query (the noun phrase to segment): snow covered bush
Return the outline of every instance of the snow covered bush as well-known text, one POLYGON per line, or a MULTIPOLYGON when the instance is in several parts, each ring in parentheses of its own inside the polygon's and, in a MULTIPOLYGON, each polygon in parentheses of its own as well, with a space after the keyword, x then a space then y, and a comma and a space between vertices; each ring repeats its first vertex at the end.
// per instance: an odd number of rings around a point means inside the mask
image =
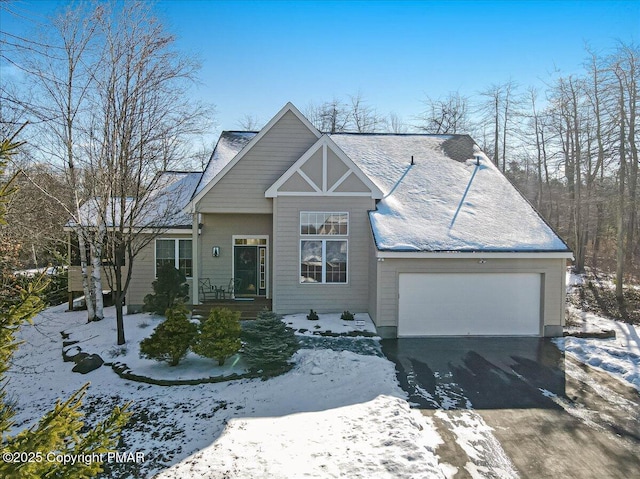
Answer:
POLYGON ((187 353, 197 333, 197 326, 189 321, 188 316, 188 311, 183 304, 178 304, 173 307, 166 310, 167 319, 156 327, 151 336, 141 341, 140 346, 140 356, 146 358, 155 360, 168 362, 170 366, 176 366, 184 357, 187 353))
POLYGON ((167 309, 173 307, 175 304, 187 301, 189 292, 189 288, 184 274, 180 271, 170 264, 164 264, 157 269, 157 278, 152 284, 154 293, 145 296, 143 310, 147 312, 152 312, 163 315, 167 309))
POLYGON ((262 372, 264 376, 268 376, 278 374, 287 370, 291 357, 300 347, 292 329, 287 327, 278 317, 276 313, 264 309, 259 313, 254 323, 247 327, 244 334, 245 344, 243 350, 245 359, 251 371, 262 372))
POLYGON ((193 352, 201 356, 218 360, 218 365, 222 366, 227 358, 238 352, 241 346, 240 335, 241 335, 240 312, 234 312, 226 308, 216 308, 211 310, 210 315, 206 319, 201 322, 195 341, 192 347, 193 352))
POLYGON ((341 316, 341 320, 350 321, 354 321, 354 316, 351 312, 347 310, 348 311, 344 311, 341 316))

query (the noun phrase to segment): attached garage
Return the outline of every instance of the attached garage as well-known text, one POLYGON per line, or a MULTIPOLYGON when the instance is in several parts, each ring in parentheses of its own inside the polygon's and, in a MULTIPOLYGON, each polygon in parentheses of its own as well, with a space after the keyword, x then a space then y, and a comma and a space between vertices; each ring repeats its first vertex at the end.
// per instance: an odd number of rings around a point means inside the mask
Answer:
POLYGON ((566 258, 563 253, 481 253, 411 253, 375 252, 375 268, 376 292, 370 311, 380 335, 386 338, 432 336, 562 336, 565 310, 565 292, 566 258))
POLYGON ((521 336, 528 335, 539 336, 542 330, 541 307, 542 275, 538 273, 399 273, 398 278, 398 337, 423 336, 477 336, 486 335, 521 336))

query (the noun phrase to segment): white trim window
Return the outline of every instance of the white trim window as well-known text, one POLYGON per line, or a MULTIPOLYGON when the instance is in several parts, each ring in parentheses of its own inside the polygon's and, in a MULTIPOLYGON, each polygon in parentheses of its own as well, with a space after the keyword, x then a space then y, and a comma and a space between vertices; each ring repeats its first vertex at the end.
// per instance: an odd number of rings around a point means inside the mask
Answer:
POLYGON ((348 232, 349 216, 347 212, 300 212, 300 234, 303 236, 319 236, 334 235, 347 236, 348 232))
POLYGON ((193 273, 192 244, 192 239, 169 239, 163 238, 155 240, 155 268, 157 277, 157 269, 164 264, 170 264, 181 271, 187 278, 191 278, 193 273))
POLYGON ((300 234, 304 239, 300 239, 300 283, 329 284, 346 284, 348 280, 348 230, 349 217, 348 213, 332 212, 300 212, 300 234), (327 236, 344 236, 344 239, 328 239, 327 236))

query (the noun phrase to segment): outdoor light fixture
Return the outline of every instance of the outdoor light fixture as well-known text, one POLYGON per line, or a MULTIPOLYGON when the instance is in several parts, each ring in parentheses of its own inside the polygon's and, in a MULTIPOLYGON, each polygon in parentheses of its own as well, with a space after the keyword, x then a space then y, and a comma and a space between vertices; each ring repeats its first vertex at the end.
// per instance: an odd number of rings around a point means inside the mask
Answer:
POLYGON ((485 264, 486 262, 486 260, 485 259, 481 259, 477 262, 480 264, 485 264))
POLYGON ((218 246, 214 246, 212 250, 212 256, 215 257, 219 257, 220 255, 220 247, 218 246))

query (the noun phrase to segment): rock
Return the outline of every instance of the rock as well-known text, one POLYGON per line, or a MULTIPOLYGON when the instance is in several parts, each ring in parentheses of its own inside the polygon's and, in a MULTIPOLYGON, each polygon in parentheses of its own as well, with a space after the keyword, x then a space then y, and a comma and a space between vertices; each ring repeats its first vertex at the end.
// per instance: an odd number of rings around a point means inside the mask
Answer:
POLYGON ((325 371, 319 367, 317 366, 315 366, 311 369, 310 374, 313 375, 320 375, 325 373, 325 371))
POLYGON ((76 364, 81 360, 88 356, 88 353, 83 353, 81 349, 76 346, 63 349, 62 354, 64 362, 68 362, 72 361, 76 363, 76 364))
POLYGON ((565 337, 568 336, 585 339, 605 339, 616 338, 616 333, 612 330, 604 330, 600 331, 589 332, 575 331, 565 331, 563 334, 565 337))
MULTIPOLYGON (((96 354, 87 355, 87 356, 79 362, 76 365, 71 371, 85 374, 101 367, 105 363, 100 356, 96 354)), ((85 354, 84 352, 80 354, 85 354)))

